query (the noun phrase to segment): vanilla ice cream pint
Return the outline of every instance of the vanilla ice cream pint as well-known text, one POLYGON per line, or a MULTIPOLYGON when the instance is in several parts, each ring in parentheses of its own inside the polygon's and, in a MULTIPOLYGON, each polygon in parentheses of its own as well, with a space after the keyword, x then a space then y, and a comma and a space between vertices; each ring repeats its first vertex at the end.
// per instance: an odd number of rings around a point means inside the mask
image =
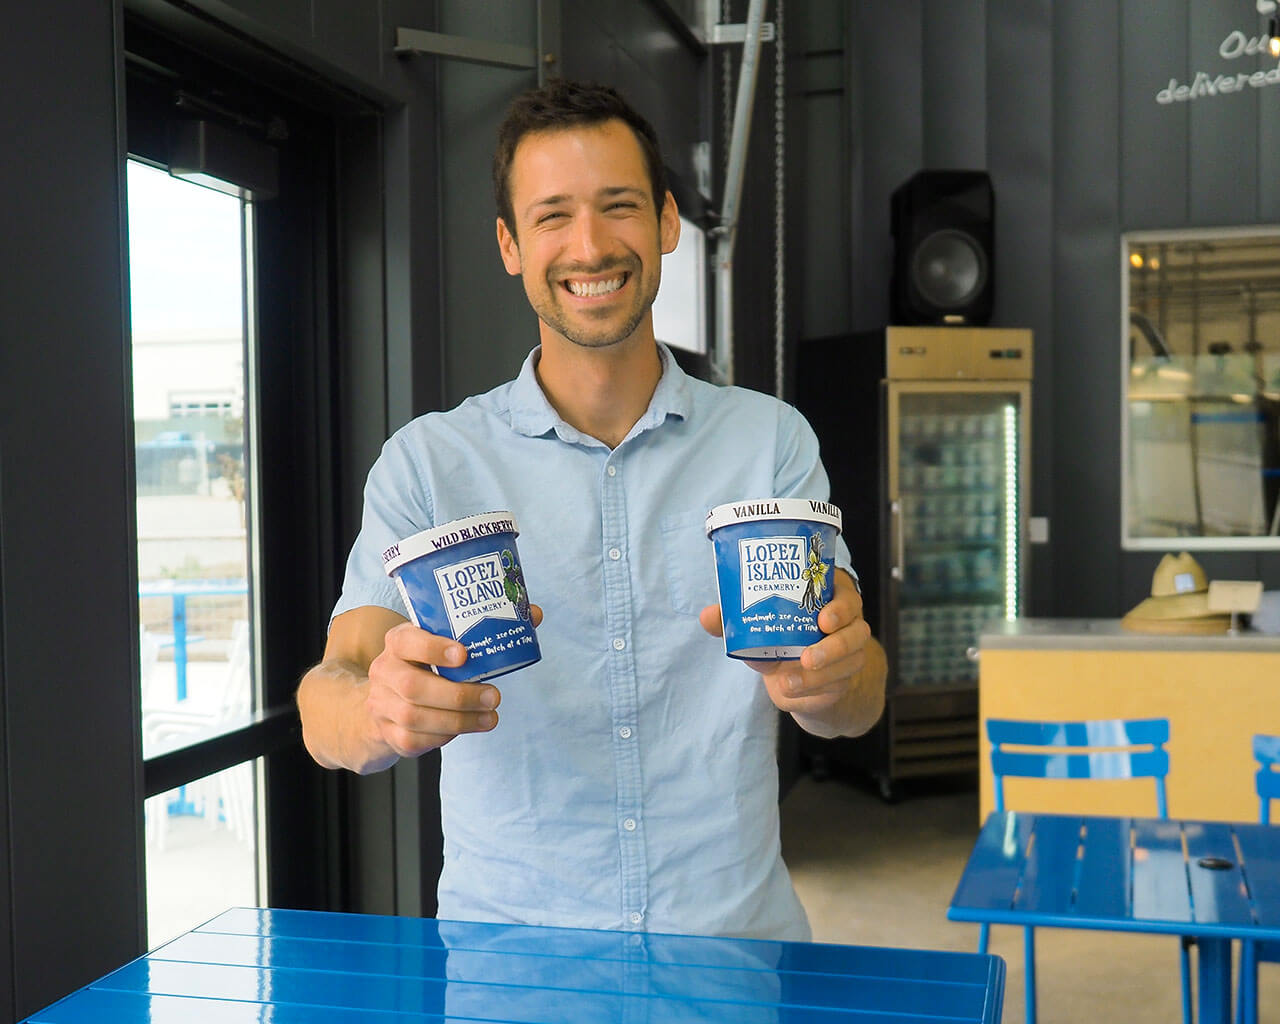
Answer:
POLYGON ((836 541, 842 527, 840 509, 823 501, 790 498, 746 500, 717 506, 707 514, 706 531, 714 546, 726 654, 733 658, 757 660, 797 660, 804 649, 823 637, 817 622, 818 612, 833 597, 836 541))
POLYGON ((461 667, 431 666, 442 677, 455 681, 479 681, 508 673, 539 661, 541 653, 531 619, 530 604, 515 542, 518 532, 510 511, 494 511, 462 518, 410 536, 383 552, 384 570, 395 580, 412 622, 430 633, 453 638, 468 650, 468 658, 461 667))

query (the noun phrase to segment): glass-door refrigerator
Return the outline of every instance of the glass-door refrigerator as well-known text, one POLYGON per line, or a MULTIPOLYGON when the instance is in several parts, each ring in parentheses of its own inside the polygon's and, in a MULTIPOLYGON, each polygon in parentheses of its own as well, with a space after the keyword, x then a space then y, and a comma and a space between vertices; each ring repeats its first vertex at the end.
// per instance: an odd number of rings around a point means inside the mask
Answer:
MULTIPOLYGON (((1032 335, 1023 329, 893 327, 877 332, 824 342, 800 358, 797 404, 815 426, 832 484, 832 501, 844 510, 847 541, 861 575, 868 622, 885 647, 889 666, 885 714, 870 735, 843 745, 840 760, 854 760, 874 776, 885 799, 892 799, 902 779, 978 772, 977 638, 985 622, 1019 616, 1025 570, 1032 335), (842 381, 842 395, 815 383, 824 373, 842 381)), ((834 753, 820 742, 805 741, 810 756, 834 753)))

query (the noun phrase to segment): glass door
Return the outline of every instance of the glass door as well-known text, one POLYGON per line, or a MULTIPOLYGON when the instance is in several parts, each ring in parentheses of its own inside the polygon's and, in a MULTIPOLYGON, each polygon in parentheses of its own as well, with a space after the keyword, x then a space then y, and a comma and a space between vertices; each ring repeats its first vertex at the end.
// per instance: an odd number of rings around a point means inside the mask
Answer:
MULTIPOLYGON (((250 203, 238 196, 173 177, 165 170, 131 158, 127 166, 134 401, 140 668, 143 758, 145 762, 243 726, 260 704, 254 644, 252 458, 245 421, 254 396, 247 394, 248 325, 253 319, 248 299, 250 203)), ((231 906, 259 904, 259 759, 253 759, 148 798, 145 809, 148 942, 151 948, 231 906)))
POLYGON ((1016 619, 1019 611, 1024 477, 1026 384, 920 384, 894 383, 889 386, 889 486, 893 523, 889 620, 896 636, 896 678, 902 688, 977 684, 977 664, 967 656, 984 624, 994 618, 1016 619))

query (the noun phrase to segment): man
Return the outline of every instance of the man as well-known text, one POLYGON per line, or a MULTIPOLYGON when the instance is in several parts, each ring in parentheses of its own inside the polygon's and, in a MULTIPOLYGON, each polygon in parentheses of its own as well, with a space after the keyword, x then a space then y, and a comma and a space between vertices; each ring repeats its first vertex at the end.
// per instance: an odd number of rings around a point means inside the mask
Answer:
POLYGON ((743 665, 723 653, 711 550, 702 523, 710 506, 748 497, 827 497, 828 485, 813 432, 794 409, 762 394, 687 378, 654 336, 650 309, 659 285, 661 255, 675 249, 680 226, 652 128, 611 89, 559 81, 516 99, 502 127, 494 166, 498 245, 507 273, 520 276, 539 323, 540 342, 515 380, 446 412, 417 418, 388 441, 367 482, 363 527, 353 549, 322 662, 306 674, 297 693, 307 748, 320 765, 369 773, 440 747, 445 860, 439 887, 439 917, 804 940, 810 931, 779 854, 775 706, 818 735, 858 734, 873 725, 883 707, 884 659, 861 617, 861 600, 850 572, 836 572, 835 595, 818 617, 825 636, 797 661, 743 665), (381 571, 380 552, 402 538, 460 516, 499 508, 513 511, 543 659, 494 685, 450 683, 423 666, 463 663, 463 645, 407 624, 398 592, 381 571))

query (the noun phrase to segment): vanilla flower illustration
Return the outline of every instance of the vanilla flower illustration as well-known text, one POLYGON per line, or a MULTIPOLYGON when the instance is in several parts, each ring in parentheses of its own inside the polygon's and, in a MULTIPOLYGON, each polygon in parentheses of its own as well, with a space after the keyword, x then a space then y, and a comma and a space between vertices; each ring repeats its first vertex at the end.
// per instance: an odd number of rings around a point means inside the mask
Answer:
POLYGON ((811 612, 817 612, 825 603, 821 598, 829 566, 819 558, 824 545, 821 536, 815 533, 811 535, 808 556, 808 564, 801 574, 806 583, 806 588, 800 603, 801 608, 811 612))

